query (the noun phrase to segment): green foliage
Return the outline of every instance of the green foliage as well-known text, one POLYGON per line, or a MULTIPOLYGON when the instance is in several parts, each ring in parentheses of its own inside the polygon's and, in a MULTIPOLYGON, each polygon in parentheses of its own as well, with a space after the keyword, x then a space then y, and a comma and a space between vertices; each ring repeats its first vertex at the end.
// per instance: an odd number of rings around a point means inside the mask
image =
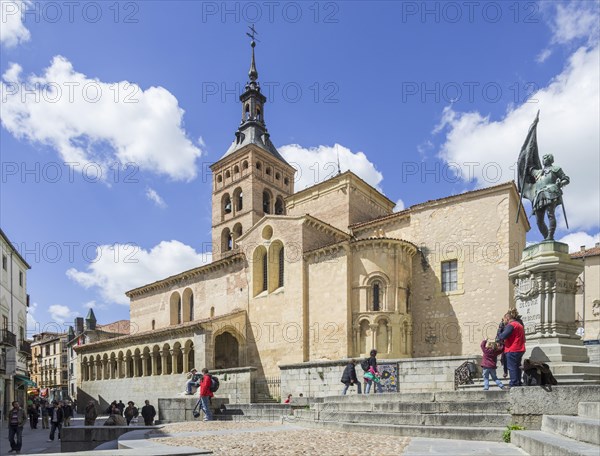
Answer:
POLYGON ((513 424, 509 425, 508 425, 506 430, 505 430, 503 434, 503 438, 504 442, 509 443, 511 442, 511 432, 514 430, 525 430, 525 427, 519 425, 513 424))

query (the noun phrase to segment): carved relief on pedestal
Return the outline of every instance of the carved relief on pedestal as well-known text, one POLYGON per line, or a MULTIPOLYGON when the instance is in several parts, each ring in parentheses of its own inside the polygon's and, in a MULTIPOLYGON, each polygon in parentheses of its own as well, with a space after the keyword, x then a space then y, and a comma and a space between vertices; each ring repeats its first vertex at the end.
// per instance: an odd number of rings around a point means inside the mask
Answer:
POLYGON ((592 314, 596 317, 600 316, 600 300, 594 300, 592 304, 592 314))
POLYGON ((525 272, 514 279, 515 291, 515 298, 519 300, 526 300, 538 295, 539 293, 539 289, 537 281, 530 272, 525 272))

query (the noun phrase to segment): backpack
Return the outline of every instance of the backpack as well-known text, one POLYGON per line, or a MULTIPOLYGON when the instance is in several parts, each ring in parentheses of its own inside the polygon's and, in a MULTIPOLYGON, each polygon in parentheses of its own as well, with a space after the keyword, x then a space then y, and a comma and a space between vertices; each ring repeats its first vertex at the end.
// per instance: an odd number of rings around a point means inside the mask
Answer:
POLYGON ((212 376, 211 374, 211 380, 210 391, 214 393, 215 392, 219 389, 220 384, 218 379, 216 376, 212 376))
POLYGON ((370 366, 369 363, 369 358, 366 358, 362 361, 361 361, 360 365, 363 370, 363 371, 367 372, 368 371, 370 366))

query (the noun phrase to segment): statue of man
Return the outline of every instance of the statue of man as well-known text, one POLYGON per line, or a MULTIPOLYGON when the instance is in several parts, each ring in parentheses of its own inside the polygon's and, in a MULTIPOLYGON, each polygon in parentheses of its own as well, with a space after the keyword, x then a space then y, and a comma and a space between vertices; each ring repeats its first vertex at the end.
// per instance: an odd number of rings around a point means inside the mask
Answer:
MULTIPOLYGON (((563 205, 563 214, 564 206, 562 199, 562 188, 571 182, 560 167, 554 165, 554 158, 552 154, 543 155, 543 167, 540 162, 537 143, 537 126, 539 119, 539 111, 529 130, 518 159, 518 189, 521 195, 521 200, 517 215, 517 222, 519 217, 523 197, 530 200, 532 204, 532 212, 536 217, 537 226, 545 240, 553 240, 556 227, 555 209, 559 205, 563 205), (548 216, 548 226, 546 225, 545 218, 546 212, 548 216)), ((565 213, 565 222, 568 229, 568 224, 565 213)))
POLYGON ((535 169, 531 171, 535 179, 535 196, 532 204, 535 215, 538 228, 546 240, 553 240, 556 228, 556 223, 555 210, 556 206, 562 204, 562 187, 570 183, 570 179, 563 171, 560 167, 553 165, 554 159, 553 154, 545 154, 542 161, 544 166, 542 169, 535 169), (545 222, 545 216, 546 212, 548 217, 548 227, 545 222))

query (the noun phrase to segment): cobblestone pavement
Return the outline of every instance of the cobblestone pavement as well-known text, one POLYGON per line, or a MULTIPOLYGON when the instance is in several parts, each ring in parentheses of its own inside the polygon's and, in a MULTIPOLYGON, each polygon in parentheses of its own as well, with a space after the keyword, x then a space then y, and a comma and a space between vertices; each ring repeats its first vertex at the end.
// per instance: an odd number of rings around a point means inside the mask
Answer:
POLYGON ((164 444, 178 446, 189 446, 212 450, 216 456, 243 455, 303 455, 312 454, 324 456, 363 455, 368 447, 368 454, 401 454, 410 439, 405 437, 399 437, 358 433, 350 433, 322 430, 307 429, 296 426, 267 422, 214 422, 190 422, 170 424, 152 434, 157 437, 151 439, 164 444), (158 438, 169 434, 171 438, 158 438))

